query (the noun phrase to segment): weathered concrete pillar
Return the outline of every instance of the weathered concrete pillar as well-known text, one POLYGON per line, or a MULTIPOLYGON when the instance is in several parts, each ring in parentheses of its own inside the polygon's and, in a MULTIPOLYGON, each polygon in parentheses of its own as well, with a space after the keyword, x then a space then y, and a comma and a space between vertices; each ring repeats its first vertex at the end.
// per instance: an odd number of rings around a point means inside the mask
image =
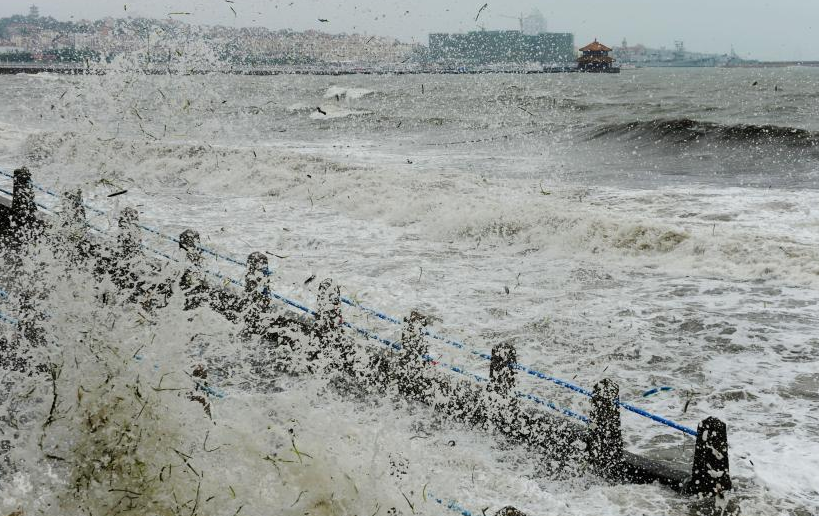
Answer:
POLYGON ((727 428, 724 422, 714 417, 709 417, 701 422, 698 427, 698 433, 695 448, 691 479, 686 490, 690 494, 705 496, 711 496, 718 495, 732 488, 732 482, 730 478, 727 435, 727 428))
POLYGON ((209 396, 212 390, 208 384, 208 373, 207 366, 203 364, 198 364, 193 370, 191 374, 195 384, 195 388, 188 392, 187 398, 192 401, 201 404, 206 415, 212 420, 212 409, 209 396))
POLYGON ((330 279, 326 279, 319 285, 317 298, 316 321, 314 328, 315 337, 312 349, 308 351, 307 360, 311 361, 318 357, 322 352, 338 354, 341 361, 341 366, 345 369, 351 369, 354 352, 351 342, 344 338, 343 329, 343 320, 342 316, 340 286, 336 284, 330 279))
POLYGON ((428 319, 417 311, 412 311, 409 316, 403 319, 402 336, 403 354, 407 359, 420 364, 425 364, 429 363, 423 358, 428 354, 428 345, 425 338, 425 329, 428 319))
POLYGON ((525 513, 512 506, 506 506, 496 513, 495 516, 527 516, 525 513))
POLYGON ((325 279, 319 286, 317 295, 316 326, 320 334, 332 340, 340 331, 343 323, 340 300, 340 286, 336 285, 331 279, 325 279))
POLYGON ((139 214, 135 208, 126 207, 120 212, 118 222, 119 232, 117 236, 117 248, 113 250, 112 256, 101 259, 102 267, 106 273, 110 275, 112 282, 122 291, 135 291, 140 283, 140 275, 143 265, 141 247, 141 235, 139 227, 139 214))
POLYGON ((485 407, 485 411, 473 410, 473 417, 482 424, 490 423, 508 435, 513 435, 514 422, 520 412, 519 401, 516 396, 516 369, 517 357, 514 345, 510 342, 496 344, 492 349, 490 365, 490 375, 485 407))
POLYGON ((12 208, 15 218, 24 225, 35 219, 37 209, 35 201, 35 195, 30 172, 26 167, 14 170, 12 208))
POLYGON ((41 309, 46 297, 45 292, 39 288, 38 284, 29 277, 29 281, 23 281, 17 293, 18 299, 17 330, 12 340, 13 360, 16 365, 15 369, 21 372, 43 372, 47 369, 44 365, 33 360, 33 349, 47 345, 48 340, 45 325, 45 315, 41 309))
POLYGON ((31 172, 24 167, 14 171, 13 188, 13 197, 11 209, 9 234, 11 245, 19 245, 35 241, 41 231, 41 224, 36 217, 37 210, 33 185, 31 179, 31 172))
POLYGON ((203 253, 201 249, 201 241, 199 233, 196 230, 188 229, 181 233, 178 239, 179 241, 179 248, 185 252, 187 262, 194 267, 201 268, 204 260, 203 253))
POLYGON ((619 386, 614 382, 608 379, 604 379, 596 384, 593 391, 591 412, 590 417, 588 449, 590 463, 603 478, 615 479, 619 478, 622 472, 623 446, 619 405, 619 386))
POLYGON ((402 348, 398 356, 397 363, 398 367, 393 379, 397 384, 399 391, 413 398, 422 398, 427 391, 430 383, 424 374, 429 365, 427 358, 429 346, 425 338, 425 329, 428 319, 417 311, 412 311, 403 321, 401 341, 402 348))
POLYGON ((498 344, 493 347, 492 352, 490 366, 490 379, 489 390, 505 397, 513 397, 515 389, 515 376, 516 372, 515 365, 517 363, 516 350, 512 343, 507 342, 498 344))
POLYGON ((62 200, 62 209, 60 214, 61 226, 65 228, 74 228, 78 230, 86 231, 87 227, 86 215, 83 198, 83 192, 80 188, 73 190, 67 190, 63 193, 62 200))
POLYGON ((89 252, 88 229, 82 191, 81 189, 65 191, 62 198, 62 209, 60 216, 61 235, 57 239, 58 243, 64 245, 70 254, 80 258, 87 256, 89 252))
POLYGON ((129 260, 136 257, 140 254, 141 244, 141 235, 139 227, 139 214, 135 208, 127 207, 122 210, 118 221, 119 233, 117 237, 119 249, 118 248, 119 258, 123 260, 129 260))
POLYGON ((247 259, 247 270, 245 276, 245 289, 246 293, 256 292, 265 290, 269 290, 269 261, 266 254, 259 252, 252 252, 247 259))
POLYGON ((204 257, 201 249, 199 232, 189 229, 182 232, 179 237, 179 248, 185 252, 185 258, 188 263, 188 265, 180 280, 180 288, 186 297, 185 306, 185 310, 196 309, 209 301, 210 290, 204 277, 203 270, 204 257))
POLYGON ((244 312, 244 320, 245 326, 242 332, 246 336, 263 334, 268 328, 267 320, 271 309, 271 304, 268 271, 269 260, 265 254, 260 252, 254 252, 247 257, 247 270, 245 276, 245 298, 240 309, 244 312))

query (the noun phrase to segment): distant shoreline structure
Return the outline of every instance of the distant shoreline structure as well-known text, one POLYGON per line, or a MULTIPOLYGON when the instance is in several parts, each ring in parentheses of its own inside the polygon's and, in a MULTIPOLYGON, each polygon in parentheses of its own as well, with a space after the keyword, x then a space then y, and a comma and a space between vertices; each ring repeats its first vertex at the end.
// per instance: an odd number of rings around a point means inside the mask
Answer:
MULTIPOLYGON (((131 69, 149 75, 203 75, 214 74, 255 76, 300 75, 335 76, 352 75, 419 75, 423 74, 460 75, 495 74, 521 74, 585 73, 573 66, 558 66, 538 68, 522 67, 386 67, 357 67, 345 68, 323 67, 237 68, 179 70, 163 68, 147 68, 131 69)), ((0 64, 0 75, 51 73, 69 75, 104 75, 118 70, 104 67, 87 66, 76 63, 56 64, 34 63, 0 64)), ((802 67, 809 68, 819 68, 819 61, 785 61, 781 62, 759 62, 730 65, 715 68, 727 69, 774 68, 802 67)), ((628 66, 624 71, 655 68, 704 68, 691 66, 635 67, 628 66)))
MULTIPOLYGON (((190 25, 179 19, 107 18, 99 20, 61 21, 40 14, 39 10, 33 8, 29 14, 0 18, 0 73, 36 73, 43 70, 59 73, 86 73, 101 61, 111 62, 124 55, 149 73, 168 73, 164 67, 180 67, 187 61, 205 60, 190 66, 244 74, 267 75, 289 73, 329 74, 490 73, 571 73, 581 57, 582 71, 594 73, 618 73, 620 66, 590 66, 606 56, 580 56, 572 32, 548 32, 545 18, 536 10, 527 16, 512 17, 520 23, 520 30, 475 30, 463 33, 430 33, 428 47, 419 42, 406 43, 391 37, 361 34, 333 34, 314 29, 299 32, 288 29, 272 30, 262 27, 237 27, 190 25), (190 46, 192 34, 200 44, 190 46)), ((719 67, 754 66, 758 63, 739 58, 732 48, 730 54, 708 54, 686 51, 682 41, 676 41, 674 50, 649 48, 641 44, 629 46, 625 38, 620 47, 610 47, 611 59, 622 65, 623 70, 645 67, 719 67)), ((761 62, 758 66, 793 66, 789 64, 767 65, 761 62)))
MULTIPOLYGON (((522 67, 349 67, 322 67, 236 68, 194 69, 182 71, 176 69, 160 68, 135 68, 129 70, 138 71, 147 75, 204 75, 213 74, 259 76, 288 75, 321 75, 330 76, 353 75, 403 75, 426 74, 530 74, 575 73, 579 71, 573 66, 559 66, 538 68, 522 67)), ((101 75, 118 70, 112 68, 88 66, 77 63, 60 64, 24 63, 4 64, 0 62, 0 75, 51 73, 70 75, 101 75)))

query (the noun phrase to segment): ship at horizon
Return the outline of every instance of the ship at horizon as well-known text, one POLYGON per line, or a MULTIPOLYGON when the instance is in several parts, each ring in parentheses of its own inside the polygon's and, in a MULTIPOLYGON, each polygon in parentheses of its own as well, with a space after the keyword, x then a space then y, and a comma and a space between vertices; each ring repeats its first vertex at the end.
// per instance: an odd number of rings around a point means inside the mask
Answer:
POLYGON ((640 44, 632 46, 628 45, 627 39, 624 38, 620 46, 613 49, 613 54, 623 68, 680 67, 694 68, 705 67, 727 67, 749 65, 759 61, 744 59, 738 56, 733 47, 729 53, 723 54, 693 52, 686 50, 684 41, 675 41, 673 50, 662 47, 658 49, 650 48, 640 44))

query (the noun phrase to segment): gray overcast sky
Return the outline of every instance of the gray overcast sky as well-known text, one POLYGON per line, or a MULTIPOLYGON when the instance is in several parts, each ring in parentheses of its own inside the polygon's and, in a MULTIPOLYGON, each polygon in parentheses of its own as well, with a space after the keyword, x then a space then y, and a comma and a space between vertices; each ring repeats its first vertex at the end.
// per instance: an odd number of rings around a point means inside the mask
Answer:
MULTIPOLYGON (((133 16, 166 17, 170 12, 187 11, 192 15, 180 17, 189 22, 235 26, 265 26, 272 29, 287 28, 302 30, 311 28, 332 32, 357 32, 398 37, 405 41, 426 42, 428 32, 467 31, 481 25, 487 28, 518 28, 518 21, 510 18, 537 8, 547 17, 550 30, 573 32, 579 45, 596 38, 610 45, 619 44, 625 36, 630 44, 641 43, 655 47, 673 47, 674 40, 683 40, 688 50, 727 53, 733 45, 740 56, 773 60, 810 59, 819 60, 815 29, 819 23, 819 0, 551 0, 547 1, 519 0, 489 1, 476 26, 475 15, 486 0, 234 0, 231 4, 225 0, 36 0, 42 15, 50 15, 59 19, 133 16), (317 18, 327 18, 329 23, 319 23, 317 18)), ((31 0, 0 0, 0 16, 27 12, 31 0)))

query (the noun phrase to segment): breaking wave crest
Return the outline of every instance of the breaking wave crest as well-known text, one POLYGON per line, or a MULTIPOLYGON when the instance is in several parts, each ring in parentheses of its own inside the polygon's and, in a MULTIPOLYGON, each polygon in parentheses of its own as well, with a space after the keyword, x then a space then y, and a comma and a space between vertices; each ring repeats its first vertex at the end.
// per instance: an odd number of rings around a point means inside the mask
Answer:
POLYGON ((685 118, 661 119, 610 124, 590 131, 589 139, 615 138, 626 139, 650 138, 655 141, 659 140, 679 145, 692 144, 705 141, 718 142, 735 145, 752 144, 782 145, 797 148, 813 149, 819 146, 819 134, 800 128, 771 125, 736 124, 722 124, 685 118))
MULTIPOLYGON (((513 252, 532 250, 554 256, 574 256, 580 252, 588 259, 618 260, 631 264, 635 259, 648 260, 665 267, 707 274, 723 274, 742 279, 766 278, 811 285, 819 280, 815 264, 819 258, 807 240, 792 234, 769 239, 750 235, 741 223, 732 222, 738 213, 716 214, 711 212, 674 214, 681 200, 674 194, 649 194, 611 201, 604 190, 594 192, 566 187, 547 192, 538 187, 532 190, 499 182, 475 183, 467 179, 434 175, 408 175, 385 164, 377 170, 309 154, 293 153, 278 147, 211 146, 188 142, 148 141, 135 145, 127 139, 108 141, 75 133, 42 133, 29 136, 21 152, 45 182, 59 190, 80 186, 90 193, 111 182, 149 196, 181 192, 225 197, 250 196, 286 203, 295 211, 322 208, 351 220, 407 229, 432 240, 510 246, 513 252), (721 222, 718 237, 714 222, 721 222)), ((755 207, 780 220, 783 214, 798 213, 802 207, 774 204, 755 207)))

